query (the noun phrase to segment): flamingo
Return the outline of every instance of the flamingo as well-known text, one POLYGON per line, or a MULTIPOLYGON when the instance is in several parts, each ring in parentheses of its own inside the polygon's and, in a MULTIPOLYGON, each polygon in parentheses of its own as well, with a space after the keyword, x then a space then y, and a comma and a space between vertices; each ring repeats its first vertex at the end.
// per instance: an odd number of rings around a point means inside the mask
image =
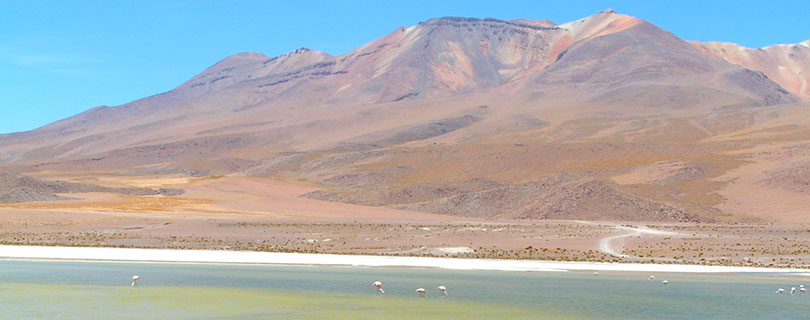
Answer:
POLYGON ((427 298, 426 290, 423 288, 419 288, 414 291, 421 297, 423 297, 427 298))
POLYGON ((792 295, 794 295, 795 294, 797 289, 795 288, 797 287, 792 287, 790 293, 792 295))
POLYGON ((655 277, 654 275, 650 275, 648 278, 648 280, 652 281, 653 279, 654 281, 655 277))
POLYGON ((776 292, 776 293, 781 295, 784 294, 785 290, 783 288, 779 288, 776 292))
POLYGON ((799 290, 799 291, 801 294, 805 294, 807 291, 807 289, 803 286, 805 285, 800 285, 799 290))
POLYGON ((385 293, 382 287, 382 283, 379 281, 375 281, 374 283, 373 281, 373 286, 377 288, 379 293, 381 294, 385 294, 385 293))
POLYGON ((137 284, 135 283, 141 278, 137 275, 134 275, 132 278, 131 287, 133 287, 137 284))
POLYGON ((437 289, 438 290, 442 293, 445 295, 443 296, 448 296, 447 290, 445 286, 438 286, 437 289))
POLYGON ((668 280, 664 280, 663 279, 662 284, 666 286, 667 284, 668 286, 669 282, 668 280))

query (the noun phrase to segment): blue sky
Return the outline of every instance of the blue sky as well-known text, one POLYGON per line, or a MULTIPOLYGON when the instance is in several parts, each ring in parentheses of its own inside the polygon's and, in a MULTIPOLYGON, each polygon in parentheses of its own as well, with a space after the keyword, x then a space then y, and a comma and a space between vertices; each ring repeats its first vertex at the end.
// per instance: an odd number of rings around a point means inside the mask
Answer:
POLYGON ((562 23, 588 16, 607 8, 647 20, 687 40, 735 42, 752 48, 781 43, 795 43, 810 39, 810 1, 508 1, 234 1, 187 1, 175 0, 153 1, 0 1, 0 133, 29 130, 100 105, 118 105, 143 97, 167 91, 220 60, 234 53, 253 51, 275 56, 303 47, 340 54, 387 34, 400 26, 409 26, 433 17, 447 16, 542 19, 562 23))

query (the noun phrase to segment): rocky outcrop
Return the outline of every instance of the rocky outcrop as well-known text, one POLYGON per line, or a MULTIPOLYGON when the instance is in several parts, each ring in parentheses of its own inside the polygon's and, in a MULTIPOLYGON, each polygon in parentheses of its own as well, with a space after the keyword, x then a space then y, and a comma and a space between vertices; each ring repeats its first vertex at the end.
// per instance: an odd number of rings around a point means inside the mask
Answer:
POLYGON ((401 209, 464 216, 509 219, 599 220, 622 221, 671 221, 688 222, 711 221, 711 219, 668 204, 646 199, 623 191, 614 183, 598 179, 575 179, 561 175, 553 175, 540 180, 482 191, 461 194, 425 202, 396 206, 401 209))

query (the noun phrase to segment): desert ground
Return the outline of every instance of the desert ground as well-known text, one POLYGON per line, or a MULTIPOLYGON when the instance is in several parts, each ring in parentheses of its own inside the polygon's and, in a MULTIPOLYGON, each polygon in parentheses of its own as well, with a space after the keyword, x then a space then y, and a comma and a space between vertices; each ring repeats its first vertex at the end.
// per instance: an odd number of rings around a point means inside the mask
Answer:
POLYGON ((565 121, 520 133, 478 136, 472 140, 451 141, 453 136, 367 151, 323 151, 280 156, 255 163, 213 162, 148 165, 132 167, 8 167, 0 176, 0 183, 10 191, 0 196, 0 244, 25 245, 94 246, 236 250, 581 261, 695 264, 770 267, 810 267, 810 227, 807 208, 810 198, 807 165, 810 153, 806 105, 795 105, 656 117, 565 121))
POLYGON ((662 263, 773 267, 807 267, 810 263, 810 228, 799 224, 773 223, 641 223, 604 221, 592 222, 569 220, 495 220, 403 211, 394 209, 314 200, 300 196, 319 187, 307 182, 251 177, 123 176, 83 173, 55 176, 43 173, 39 177, 114 187, 183 188, 186 192, 182 195, 125 195, 105 193, 61 194, 73 200, 3 204, 0 210, 0 244, 17 245, 92 246, 233 250, 423 256, 611 262, 662 263))

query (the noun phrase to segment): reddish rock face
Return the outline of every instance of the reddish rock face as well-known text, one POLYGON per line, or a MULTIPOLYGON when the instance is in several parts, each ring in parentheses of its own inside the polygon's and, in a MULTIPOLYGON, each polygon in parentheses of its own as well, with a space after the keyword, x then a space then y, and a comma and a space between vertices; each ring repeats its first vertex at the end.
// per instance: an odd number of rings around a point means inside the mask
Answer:
POLYGON ((749 69, 760 71, 787 90, 805 100, 810 100, 810 49, 809 40, 799 44, 784 44, 768 46, 763 48, 747 48, 733 43, 715 42, 701 43, 693 41, 694 45, 715 58, 749 69))

